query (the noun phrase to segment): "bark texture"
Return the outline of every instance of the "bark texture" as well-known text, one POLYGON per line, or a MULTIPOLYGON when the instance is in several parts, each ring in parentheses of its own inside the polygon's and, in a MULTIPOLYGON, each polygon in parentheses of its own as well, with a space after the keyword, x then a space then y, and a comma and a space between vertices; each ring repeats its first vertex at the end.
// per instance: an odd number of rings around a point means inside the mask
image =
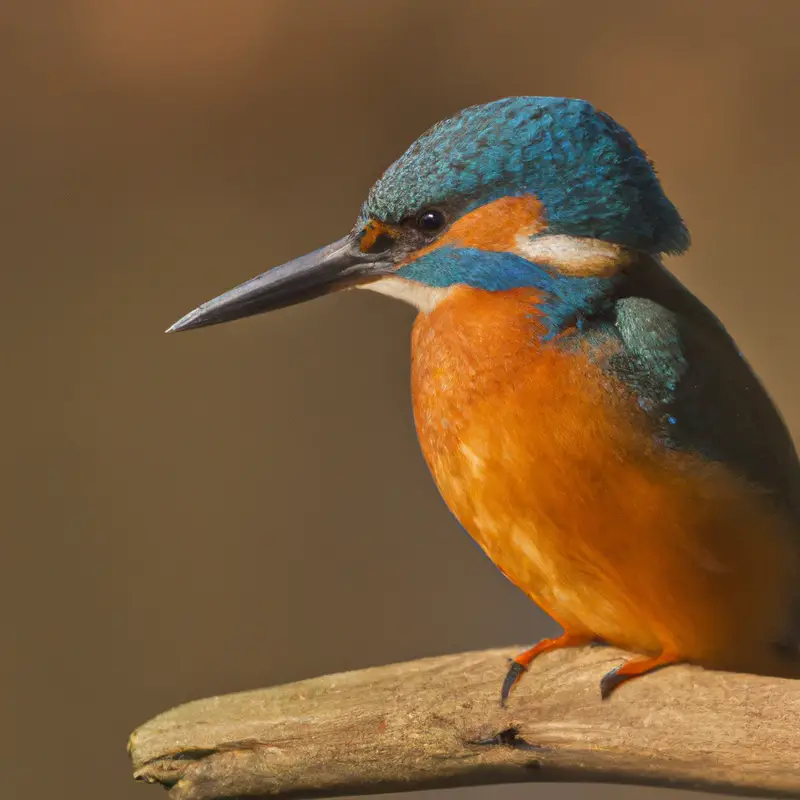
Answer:
POLYGON ((195 701, 163 713, 134 731, 128 745, 137 779, 169 786, 172 800, 209 800, 238 797, 317 797, 530 781, 595 781, 690 788, 755 796, 800 797, 800 681, 707 671, 691 666, 671 667, 624 685, 605 702, 599 698, 599 680, 626 655, 609 647, 566 650, 539 657, 502 709, 499 704, 499 690, 509 659, 524 647, 445 656, 321 677, 288 685, 195 701))

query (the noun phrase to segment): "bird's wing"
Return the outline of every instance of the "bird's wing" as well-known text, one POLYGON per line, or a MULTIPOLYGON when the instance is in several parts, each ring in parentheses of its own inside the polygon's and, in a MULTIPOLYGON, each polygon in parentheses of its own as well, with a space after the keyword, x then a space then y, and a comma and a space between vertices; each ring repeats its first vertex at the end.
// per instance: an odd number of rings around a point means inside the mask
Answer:
POLYGON ((641 405, 656 422, 660 435, 667 446, 699 453, 712 460, 725 463, 741 475, 769 491, 800 525, 800 461, 788 430, 774 404, 733 341, 717 318, 658 262, 649 260, 629 272, 604 320, 597 319, 596 336, 614 336, 622 346, 618 354, 610 359, 608 368, 632 387, 641 405))

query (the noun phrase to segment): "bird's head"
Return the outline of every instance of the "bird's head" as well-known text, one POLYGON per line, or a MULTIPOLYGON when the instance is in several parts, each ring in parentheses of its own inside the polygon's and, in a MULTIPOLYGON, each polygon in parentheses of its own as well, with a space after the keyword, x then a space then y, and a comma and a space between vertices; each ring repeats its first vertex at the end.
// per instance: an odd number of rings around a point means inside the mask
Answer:
POLYGON ((206 326, 281 308, 344 288, 359 286, 399 296, 428 311, 454 286, 464 285, 492 292, 527 286, 558 295, 566 291, 561 284, 573 278, 600 280, 612 275, 636 253, 676 253, 687 249, 690 237, 675 207, 665 196, 650 161, 626 130, 586 101, 565 98, 515 97, 469 108, 429 129, 388 169, 369 192, 353 231, 333 244, 264 273, 192 311, 173 326, 170 331, 206 326))

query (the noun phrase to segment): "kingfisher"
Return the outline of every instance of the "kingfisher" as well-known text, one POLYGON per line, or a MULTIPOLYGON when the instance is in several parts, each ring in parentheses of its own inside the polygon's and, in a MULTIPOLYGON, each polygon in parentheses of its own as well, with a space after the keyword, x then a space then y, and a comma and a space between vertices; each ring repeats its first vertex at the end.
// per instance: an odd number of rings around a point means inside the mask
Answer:
POLYGON ((372 186, 352 230, 340 240, 246 282, 190 312, 168 331, 198 328, 275 310, 340 290, 360 287, 398 298, 418 308, 412 334, 412 400, 416 429, 425 461, 448 508, 500 570, 564 629, 514 658, 501 686, 501 703, 538 655, 561 648, 604 642, 630 652, 630 657, 602 678, 599 689, 604 699, 625 681, 681 661, 713 669, 800 677, 800 461, 785 422, 720 320, 663 266, 663 256, 682 254, 691 244, 687 226, 663 190, 650 159, 624 127, 583 99, 525 96, 470 107, 427 130, 372 186))

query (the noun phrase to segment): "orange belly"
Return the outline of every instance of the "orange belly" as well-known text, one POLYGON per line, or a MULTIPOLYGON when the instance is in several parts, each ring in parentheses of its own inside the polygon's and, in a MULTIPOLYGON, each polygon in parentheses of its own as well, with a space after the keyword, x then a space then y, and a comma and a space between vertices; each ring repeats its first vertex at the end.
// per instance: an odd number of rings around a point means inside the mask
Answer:
POLYGON ((569 352, 537 339, 529 298, 519 291, 494 294, 457 289, 431 313, 418 317, 413 336, 413 389, 415 418, 424 455, 448 507, 503 572, 571 633, 593 635, 629 650, 655 655, 666 649, 687 660, 713 667, 786 674, 787 666, 774 647, 788 629, 798 554, 785 520, 779 518, 760 494, 724 467, 657 445, 647 417, 623 385, 615 383, 581 352, 569 352))

